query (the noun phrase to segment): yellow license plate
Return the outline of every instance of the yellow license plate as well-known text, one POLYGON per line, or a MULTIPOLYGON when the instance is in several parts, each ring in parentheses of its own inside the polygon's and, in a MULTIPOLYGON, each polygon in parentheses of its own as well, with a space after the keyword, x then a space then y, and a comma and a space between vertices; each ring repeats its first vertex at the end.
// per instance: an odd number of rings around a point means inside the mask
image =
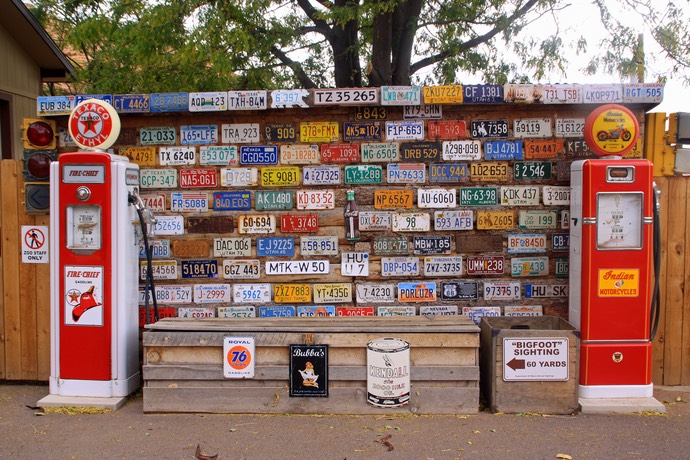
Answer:
POLYGON ((311 302, 312 296, 311 285, 307 284, 274 284, 274 303, 302 303, 311 302))
POLYGON ((477 230, 513 229, 515 226, 515 215, 513 211, 477 211, 477 230))
POLYGON ((443 85, 439 86, 423 86, 424 104, 459 104, 463 103, 463 89, 462 85, 443 85))
POLYGON ((141 166, 156 166, 156 147, 128 147, 119 149, 119 154, 128 158, 133 162, 141 166))
POLYGON ((489 181, 493 182, 500 181, 507 181, 509 177, 509 162, 470 162, 470 181, 489 181))
POLYGON ((300 125, 300 142, 321 142, 325 143, 330 142, 337 142, 339 138, 339 126, 338 122, 302 122, 300 125))
POLYGON ((314 303, 339 303, 352 302, 352 283, 329 283, 325 284, 314 284, 314 303))
POLYGON ((262 186, 278 187, 283 186, 296 186, 300 185, 300 168, 295 166, 286 167, 282 167, 263 167, 260 172, 262 186))
POLYGON ((389 209, 408 208, 412 208, 413 204, 413 190, 375 190, 374 195, 374 209, 389 209))

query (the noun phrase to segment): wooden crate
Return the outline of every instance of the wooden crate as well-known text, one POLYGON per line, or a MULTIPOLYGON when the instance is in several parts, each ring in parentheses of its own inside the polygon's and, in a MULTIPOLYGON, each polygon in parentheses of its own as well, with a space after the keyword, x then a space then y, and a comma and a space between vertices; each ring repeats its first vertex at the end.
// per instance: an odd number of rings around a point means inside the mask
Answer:
POLYGON ((144 379, 143 400, 144 412, 273 413, 316 414, 372 414, 395 413, 436 414, 470 414, 479 412, 479 329, 465 316, 410 317, 322 318, 281 318, 225 319, 215 318, 195 320, 175 318, 165 319, 148 326, 143 336, 144 356, 143 375, 144 379), (408 341, 410 345, 410 403, 399 408, 379 408, 367 403, 366 354, 369 341, 383 337, 394 337, 408 341), (329 346, 329 397, 289 397, 289 344, 324 344, 329 346), (223 374, 223 340, 224 336, 253 336, 255 340, 255 377, 251 379, 224 379, 223 374))
POLYGON ((488 407, 494 412, 515 413, 533 412, 547 414, 570 414, 578 410, 579 406, 577 397, 579 361, 577 352, 579 341, 578 333, 571 324, 559 317, 549 316, 535 317, 483 317, 481 324, 481 390, 488 407), (564 381, 504 381, 503 338, 536 339, 547 338, 568 338, 568 379, 564 381))

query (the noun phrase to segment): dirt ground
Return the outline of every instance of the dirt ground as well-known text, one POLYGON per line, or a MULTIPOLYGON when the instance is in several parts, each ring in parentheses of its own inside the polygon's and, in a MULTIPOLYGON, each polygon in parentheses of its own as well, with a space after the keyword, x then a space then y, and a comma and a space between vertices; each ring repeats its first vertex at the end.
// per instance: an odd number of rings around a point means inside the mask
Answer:
POLYGON ((653 413, 552 416, 533 414, 502 415, 485 412, 468 416, 391 416, 384 413, 378 416, 240 415, 179 414, 142 414, 142 394, 136 393, 120 410, 104 413, 45 413, 29 408, 48 393, 48 386, 0 383, 0 459, 179 459, 210 458, 216 454, 218 459, 528 459, 686 459, 690 457, 690 387, 665 387, 655 389, 655 397, 666 405, 666 414, 653 413))

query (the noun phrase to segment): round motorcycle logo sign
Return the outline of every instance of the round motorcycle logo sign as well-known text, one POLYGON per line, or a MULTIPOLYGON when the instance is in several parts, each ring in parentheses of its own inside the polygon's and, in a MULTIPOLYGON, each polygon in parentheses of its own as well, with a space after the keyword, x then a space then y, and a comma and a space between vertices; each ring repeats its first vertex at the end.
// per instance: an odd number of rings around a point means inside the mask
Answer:
POLYGON ((634 148, 639 136, 639 124, 634 114, 626 107, 615 104, 610 104, 599 107, 590 114, 585 121, 584 132, 585 141, 591 150, 598 156, 616 155, 623 156, 634 148))
POLYGON ((118 137, 120 132, 120 122, 118 114, 112 106, 105 101, 94 99, 89 99, 82 102, 75 107, 70 116, 68 124, 69 132, 75 143, 83 149, 101 149, 105 150, 114 144, 118 137))

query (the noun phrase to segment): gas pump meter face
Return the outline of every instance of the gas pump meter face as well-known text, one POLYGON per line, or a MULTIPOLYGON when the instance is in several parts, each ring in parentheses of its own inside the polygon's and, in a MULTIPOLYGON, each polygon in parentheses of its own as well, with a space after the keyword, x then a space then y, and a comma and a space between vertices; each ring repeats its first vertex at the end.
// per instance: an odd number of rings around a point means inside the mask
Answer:
POLYGON ((66 211, 67 248, 76 251, 94 251, 101 248, 101 207, 96 205, 67 205, 66 211))
POLYGON ((642 248, 643 206, 644 194, 637 192, 624 192, 620 193, 597 193, 597 248, 602 250, 621 249, 638 249, 642 248))

